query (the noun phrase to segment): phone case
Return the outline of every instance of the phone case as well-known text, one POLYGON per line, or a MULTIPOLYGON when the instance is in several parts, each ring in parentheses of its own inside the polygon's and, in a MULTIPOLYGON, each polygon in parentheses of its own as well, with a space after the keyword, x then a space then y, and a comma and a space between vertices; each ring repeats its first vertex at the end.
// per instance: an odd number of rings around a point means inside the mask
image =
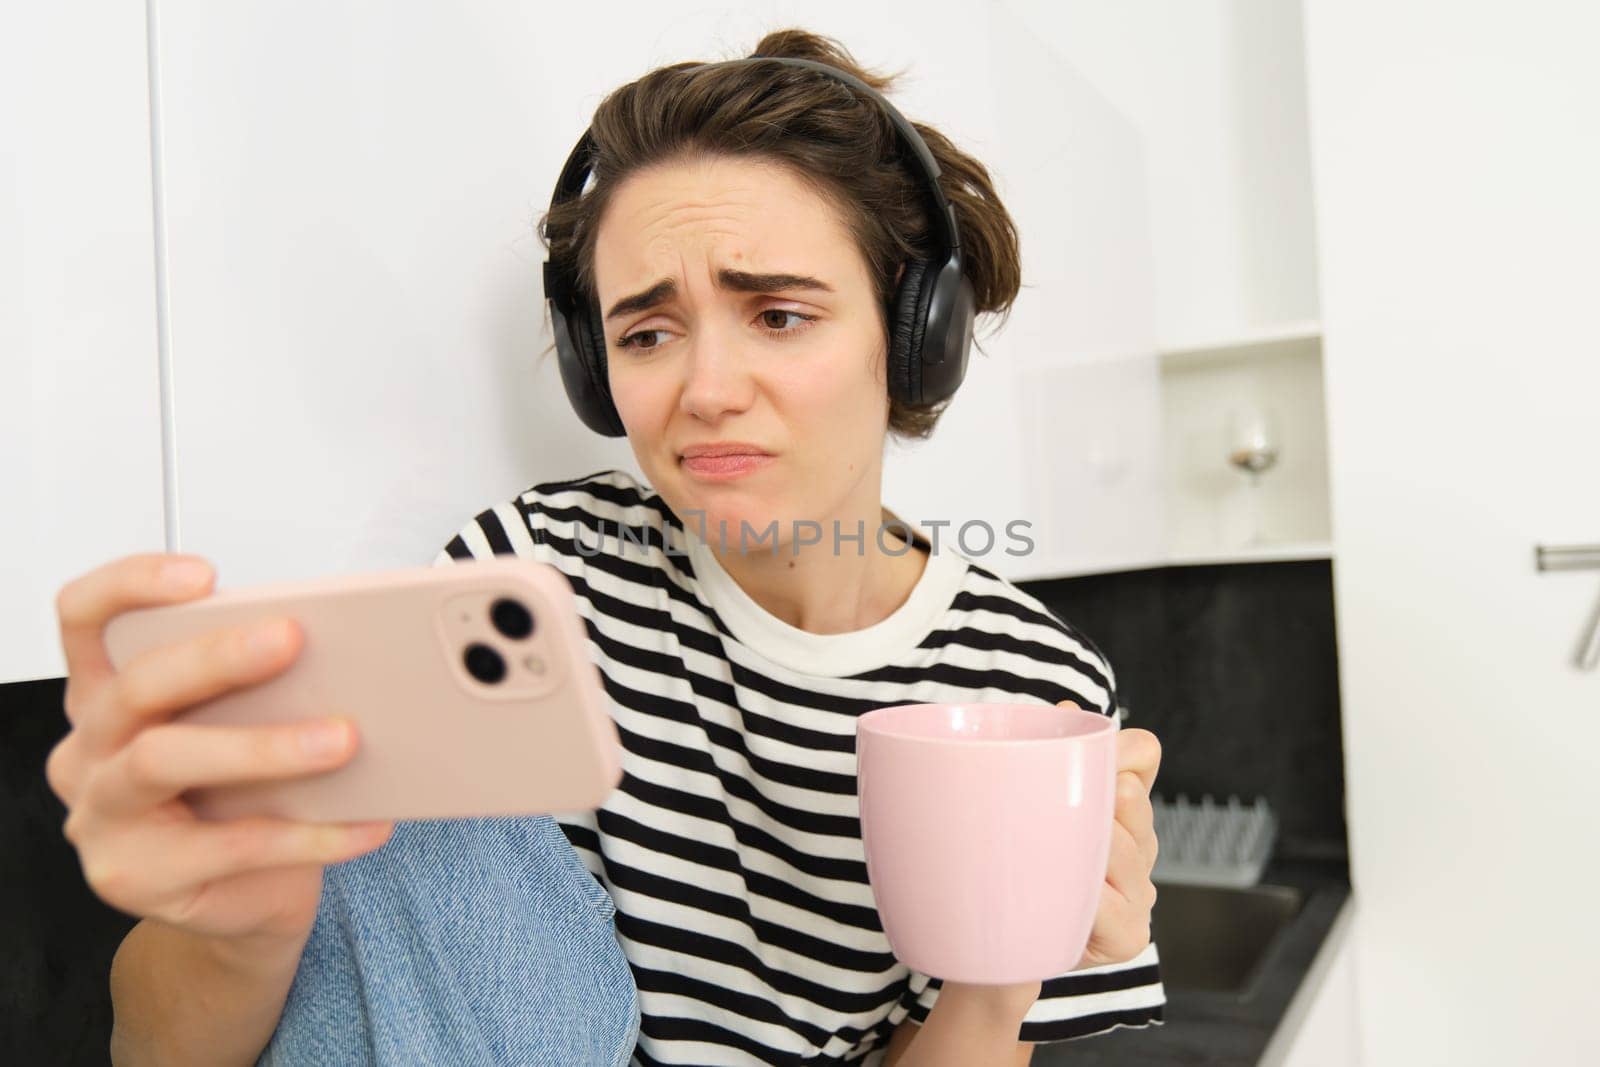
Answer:
MULTIPOLYGON (((496 558, 214 592, 204 599, 125 612, 113 618, 103 632, 109 657, 119 669, 139 653, 222 627, 283 615, 296 619, 305 639, 297 657, 281 674, 182 711, 173 721, 245 725, 297 721, 341 713, 355 720, 359 736, 355 755, 338 768, 299 777, 194 788, 183 796, 203 819, 267 815, 311 821, 413 819, 547 813, 597 808, 621 780, 620 742, 571 588, 563 574, 551 565, 513 557, 496 558), (533 619, 530 635, 511 638, 497 626, 493 610, 502 598, 520 602, 533 619), (467 649, 485 645, 500 657, 506 671, 499 683, 480 680, 468 667, 467 649)), ((493 660, 475 651, 473 663, 493 660)))

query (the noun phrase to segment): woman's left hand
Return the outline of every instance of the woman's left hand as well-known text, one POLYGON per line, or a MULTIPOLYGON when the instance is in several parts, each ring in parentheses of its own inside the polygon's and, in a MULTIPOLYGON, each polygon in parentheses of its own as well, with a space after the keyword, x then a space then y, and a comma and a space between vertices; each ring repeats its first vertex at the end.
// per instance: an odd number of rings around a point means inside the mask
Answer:
MULTIPOLYGON (((1150 793, 1160 764, 1161 746, 1153 733, 1140 729, 1119 729, 1117 736, 1117 775, 1114 823, 1106 876, 1086 951, 1074 970, 1124 962, 1137 956, 1150 942, 1150 922, 1157 891, 1150 877, 1158 852, 1150 793)), ((1062 701, 1060 705, 1078 707, 1073 701, 1062 701)))
MULTIPOLYGON (((1158 853, 1150 794, 1159 767, 1161 747, 1153 732, 1140 729, 1119 729, 1117 736, 1117 777, 1113 833, 1106 874, 1089 942, 1074 971, 1131 960, 1150 943, 1150 925, 1156 890, 1150 876, 1158 853)), ((1040 981, 1004 986, 968 986, 944 981, 939 1000, 950 1012, 958 1002, 967 1010, 981 1009, 1004 1029, 1018 1025, 1041 993, 1040 981)), ((1071 700, 1059 702, 1061 706, 1080 707, 1071 700)))

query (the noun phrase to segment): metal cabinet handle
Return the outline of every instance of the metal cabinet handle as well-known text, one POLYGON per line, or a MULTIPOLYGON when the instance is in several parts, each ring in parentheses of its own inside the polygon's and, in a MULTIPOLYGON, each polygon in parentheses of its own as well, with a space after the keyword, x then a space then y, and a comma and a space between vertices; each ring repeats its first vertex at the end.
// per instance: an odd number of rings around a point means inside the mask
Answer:
MULTIPOLYGON (((1583 545, 1558 547, 1536 546, 1535 568, 1542 572, 1559 570, 1600 569, 1600 545, 1583 545)), ((1574 657, 1574 664, 1581 670, 1593 670, 1600 665, 1600 600, 1596 605, 1582 632, 1574 657)))
POLYGON ((1575 655, 1575 665, 1583 670, 1594 670, 1600 663, 1600 600, 1597 600, 1595 608, 1591 615, 1575 655))
POLYGON ((1544 546, 1536 546, 1536 568, 1540 571, 1586 569, 1600 569, 1600 544, 1590 545, 1554 547, 1544 546))

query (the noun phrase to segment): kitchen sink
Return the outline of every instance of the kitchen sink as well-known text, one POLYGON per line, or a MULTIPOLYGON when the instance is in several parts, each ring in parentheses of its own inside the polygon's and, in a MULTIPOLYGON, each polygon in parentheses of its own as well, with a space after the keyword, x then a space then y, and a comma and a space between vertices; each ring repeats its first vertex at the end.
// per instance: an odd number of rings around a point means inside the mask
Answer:
POLYGON ((1247 996, 1251 991, 1261 963, 1277 936, 1299 912, 1304 901, 1303 891, 1293 887, 1266 884, 1247 887, 1220 887, 1157 882, 1157 900, 1152 911, 1152 939, 1157 946, 1163 983, 1170 988, 1247 996))

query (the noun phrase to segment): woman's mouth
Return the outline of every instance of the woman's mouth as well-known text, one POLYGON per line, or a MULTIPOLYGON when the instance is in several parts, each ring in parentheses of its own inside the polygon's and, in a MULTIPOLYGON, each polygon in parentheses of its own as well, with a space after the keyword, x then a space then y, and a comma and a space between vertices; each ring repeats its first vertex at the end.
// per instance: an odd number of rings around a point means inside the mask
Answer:
POLYGON ((714 480, 725 480, 742 476, 764 466, 774 458, 767 454, 741 453, 713 456, 685 457, 682 462, 684 469, 699 477, 714 480))
POLYGON ((754 446, 720 445, 716 446, 698 446, 685 451, 681 459, 681 465, 689 473, 700 479, 714 481, 724 481, 744 476, 764 467, 776 458, 754 446))

